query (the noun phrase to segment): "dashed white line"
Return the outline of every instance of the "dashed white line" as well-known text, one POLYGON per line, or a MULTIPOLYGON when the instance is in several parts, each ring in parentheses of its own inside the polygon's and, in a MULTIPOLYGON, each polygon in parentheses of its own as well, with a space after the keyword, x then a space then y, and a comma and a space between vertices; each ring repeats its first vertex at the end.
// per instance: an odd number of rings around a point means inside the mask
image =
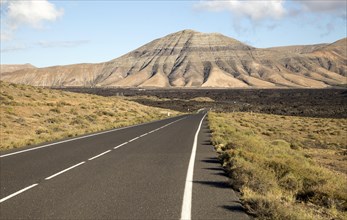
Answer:
POLYGON ((85 163, 85 161, 84 161, 80 163, 79 163, 68 168, 57 173, 46 178, 44 179, 47 180, 51 179, 67 171, 72 169, 85 163))
POLYGON ((125 142, 121 144, 113 148, 116 149, 129 143, 130 142, 125 142))
POLYGON ((110 152, 112 151, 110 150, 108 150, 100 154, 88 159, 88 160, 92 160, 97 158, 101 156, 110 152))
POLYGON ((50 146, 59 144, 73 141, 90 137, 99 135, 116 131, 121 130, 138 126, 140 126, 141 125, 137 125, 133 126, 114 129, 107 131, 97 133, 83 136, 70 139, 56 142, 54 143, 48 144, 41 146, 28 149, 15 152, 3 155, 0 155, 0 158, 9 156, 22 153, 39 149, 48 147, 50 146))
POLYGON ((127 142, 132 142, 140 138, 138 137, 136 137, 132 139, 127 142))
POLYGON ((1 203, 21 193, 23 193, 23 192, 28 190, 38 185, 39 184, 34 184, 30 186, 29 186, 18 191, 8 196, 1 199, 0 198, 0 203, 1 203))
POLYGON ((184 191, 182 209, 181 216, 181 220, 190 220, 191 218, 192 195, 193 180, 194 166, 196 154, 197 144, 198 135, 202 125, 202 123, 206 115, 206 113, 201 120, 198 128, 195 135, 192 150, 191 156, 189 162, 184 191))
MULTIPOLYGON (((108 133, 118 130, 121 130, 127 128, 139 126, 140 125, 136 125, 134 126, 133 126, 106 131, 94 134, 86 135, 87 136, 78 137, 67 140, 65 140, 49 144, 33 148, 12 153, 3 155, 0 155, 0 158, 9 156, 34 150, 58 144, 89 137, 94 136, 101 134, 108 133)), ((140 138, 164 128, 172 124, 182 120, 186 118, 186 117, 180 119, 165 125, 149 132, 142 134, 142 135, 132 139, 117 146, 113 148, 116 149, 127 144, 140 138)), ((38 185, 39 184, 33 184, 14 193, 8 196, 1 199, 0 198, 0 203, 1 203, 13 197, 38 185)), ((45 179, 45 180, 49 180, 59 175, 68 171, 85 163, 87 163, 84 161, 79 163, 61 171, 46 178, 45 179)), ((112 150, 108 150, 104 152, 93 157, 88 159, 88 160, 92 160, 108 153, 112 150)), ((201 122, 198 130, 199 132, 201 125, 201 122)))
MULTIPOLYGON (((153 123, 154 122, 150 122, 146 123, 140 124, 126 127, 118 128, 110 130, 92 134, 87 135, 79 137, 72 138, 67 140, 64 140, 48 144, 28 149, 22 150, 15 152, 2 155, 0 155, 0 158, 6 157, 22 153, 39 149, 44 148, 55 145, 59 144, 73 141, 90 137, 108 133, 120 130, 136 127, 147 124, 153 123)), ((184 117, 174 122, 176 122, 181 120, 187 117, 184 117)))

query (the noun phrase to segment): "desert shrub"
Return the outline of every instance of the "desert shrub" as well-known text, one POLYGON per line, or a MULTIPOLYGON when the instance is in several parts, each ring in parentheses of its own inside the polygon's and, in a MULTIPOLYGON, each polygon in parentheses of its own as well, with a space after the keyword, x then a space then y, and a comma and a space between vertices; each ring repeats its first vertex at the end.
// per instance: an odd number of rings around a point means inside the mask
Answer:
POLYGON ((56 106, 57 104, 57 107, 71 106, 71 104, 67 102, 63 101, 58 101, 60 102, 57 102, 56 106))
POLYGON ((74 115, 78 115, 79 114, 77 110, 75 108, 71 108, 69 112, 70 114, 74 115))
POLYGON ((111 117, 116 115, 112 112, 105 110, 100 110, 95 113, 99 116, 104 116, 102 115, 107 116, 111 116, 111 117))
POLYGON ((35 134, 39 134, 48 133, 48 130, 43 128, 41 128, 36 130, 35 129, 35 134))
POLYGON ((36 117, 40 117, 38 118, 42 117, 42 114, 38 113, 35 113, 31 116, 36 117))
POLYGON ((93 114, 89 114, 91 115, 85 115, 84 117, 87 121, 91 122, 95 122, 97 120, 97 116, 93 114))
POLYGON ((70 123, 70 125, 81 125, 88 124, 87 119, 86 121, 85 117, 79 115, 73 118, 72 119, 70 123))
POLYGON ((7 128, 8 126, 6 123, 2 122, 0 122, 0 126, 3 128, 7 128))
POLYGON ((19 124, 24 125, 26 124, 26 120, 24 118, 20 117, 17 118, 13 121, 17 123, 19 124))
POLYGON ((58 113, 62 113, 61 112, 59 108, 53 108, 49 110, 51 111, 50 112, 58 113))
MULTIPOLYGON (((309 155, 302 151, 297 142, 291 142, 281 139, 275 139, 268 136, 255 133, 248 130, 251 126, 243 126, 240 119, 238 123, 230 114, 223 114, 209 113, 209 122, 212 133, 212 142, 215 146, 219 154, 218 156, 224 168, 230 177, 231 186, 236 190, 241 192, 242 198, 248 211, 254 214, 261 219, 311 219, 342 218, 346 216, 347 198, 347 180, 326 168, 319 166, 309 155)), ((277 131, 273 128, 268 130, 277 131)), ((278 137, 277 133, 274 137, 278 137)))
POLYGON ((54 118, 49 118, 45 120, 46 123, 51 124, 56 124, 61 122, 62 120, 56 117, 54 118))
POLYGON ((6 93, 1 93, 0 96, 0 101, 1 105, 9 105, 13 106, 18 104, 15 100, 14 102, 14 98, 13 96, 6 93))
MULTIPOLYGON (((0 150, 24 146, 30 144, 36 144, 45 141, 50 141, 70 136, 74 136, 116 127, 131 125, 142 122, 163 118, 164 116, 160 114, 161 109, 148 107, 124 100, 116 98, 108 98, 92 95, 71 93, 41 88, 37 88, 25 85, 11 84, 0 81, 1 92, 0 95, 1 114, 0 131, 1 140, 0 145, 0 150), (118 112, 119 107, 125 110, 121 113, 118 112), (130 114, 125 109, 134 109, 130 114), (35 103, 32 99, 36 99, 35 103)), ((175 115, 177 112, 170 111, 175 115)))

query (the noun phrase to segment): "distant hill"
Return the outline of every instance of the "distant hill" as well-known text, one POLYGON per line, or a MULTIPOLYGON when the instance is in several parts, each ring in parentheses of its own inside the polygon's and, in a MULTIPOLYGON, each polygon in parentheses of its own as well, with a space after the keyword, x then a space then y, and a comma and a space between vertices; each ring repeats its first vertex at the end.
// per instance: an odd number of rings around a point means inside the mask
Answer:
POLYGON ((1 64, 0 67, 0 74, 4 73, 11 72, 24 69, 31 69, 36 68, 36 67, 30 64, 1 64))
POLYGON ((104 63, 94 64, 80 64, 31 69, 24 69, 2 75, 2 80, 40 86, 79 86, 83 87, 97 86, 104 87, 108 86, 125 87, 215 87, 240 88, 259 88, 294 87, 323 88, 341 84, 347 84, 347 57, 346 53, 347 37, 331 44, 291 46, 261 49, 247 45, 237 40, 218 33, 202 33, 191 30, 183 30, 155 40, 118 58, 104 63))

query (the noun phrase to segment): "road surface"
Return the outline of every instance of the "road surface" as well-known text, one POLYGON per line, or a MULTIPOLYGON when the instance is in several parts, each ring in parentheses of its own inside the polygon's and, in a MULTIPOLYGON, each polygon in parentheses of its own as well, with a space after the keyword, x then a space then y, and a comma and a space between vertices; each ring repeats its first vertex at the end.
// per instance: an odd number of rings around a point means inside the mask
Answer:
POLYGON ((215 153, 209 141, 209 133, 204 110, 198 114, 181 116, 122 129, 118 129, 61 141, 36 147, 25 148, 1 153, 0 158, 0 181, 1 185, 0 198, 0 219, 248 219, 237 197, 227 184, 227 178, 215 157, 215 153))

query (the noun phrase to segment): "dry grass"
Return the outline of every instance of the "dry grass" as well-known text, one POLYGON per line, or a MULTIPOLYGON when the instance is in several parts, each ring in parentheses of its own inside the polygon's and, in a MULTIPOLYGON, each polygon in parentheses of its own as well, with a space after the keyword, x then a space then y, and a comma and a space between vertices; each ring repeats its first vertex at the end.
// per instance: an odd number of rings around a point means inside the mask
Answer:
MULTIPOLYGON (((63 138, 76 136, 82 134, 131 125, 150 121, 167 117, 166 110, 141 105, 134 102, 115 97, 102 97, 94 95, 81 94, 52 90, 22 85, 6 83, 0 81, 1 91, 0 97, 1 105, 0 113, 1 117, 0 130, 1 141, 0 146, 0 150, 20 147, 63 138)), ((170 110, 171 116, 179 114, 180 113, 170 110)))
POLYGON ((347 141, 346 128, 347 119, 334 119, 312 118, 244 113, 209 113, 209 119, 213 137, 212 138, 224 167, 231 178, 231 184, 233 188, 240 191, 247 210, 254 214, 260 219, 347 219, 347 196, 346 145, 347 141))
POLYGON ((205 102, 215 102, 212 98, 208 97, 196 97, 191 99, 190 100, 190 101, 205 102))

